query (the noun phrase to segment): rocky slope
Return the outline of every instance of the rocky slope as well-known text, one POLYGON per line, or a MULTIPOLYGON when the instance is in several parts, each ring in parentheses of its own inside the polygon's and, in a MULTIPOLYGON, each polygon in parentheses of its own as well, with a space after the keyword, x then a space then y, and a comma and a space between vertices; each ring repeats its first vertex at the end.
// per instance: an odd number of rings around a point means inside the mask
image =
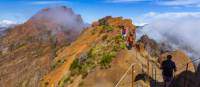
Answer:
MULTIPOLYGON (((169 54, 173 55, 173 59, 177 64, 178 69, 177 76, 186 69, 180 67, 181 65, 191 61, 185 54, 185 53, 179 50, 175 51, 168 51, 161 49, 160 45, 153 40, 148 38, 147 36, 143 36, 137 43, 137 47, 127 51, 126 44, 126 40, 122 39, 120 33, 120 26, 128 27, 130 32, 135 32, 136 29, 131 20, 127 19, 124 19, 120 17, 112 17, 108 16, 97 21, 92 24, 92 26, 85 30, 78 39, 69 46, 59 51, 57 56, 54 60, 54 65, 55 63, 56 68, 44 77, 41 82, 40 86, 45 87, 55 87, 53 86, 64 87, 111 87, 115 86, 124 74, 129 67, 134 63, 134 86, 138 86, 149 87, 155 84, 151 83, 156 79, 156 83, 163 85, 160 67, 160 62, 166 58, 166 55, 169 54), (157 76, 155 79, 154 71, 157 70, 157 76)), ((120 82, 119 87, 130 87, 131 83, 132 75, 130 70, 128 72, 124 79, 120 82)), ((190 63, 188 71, 195 72, 194 67, 192 63, 190 63)))
POLYGON ((4 34, 0 39, 0 83, 1 87, 37 87, 42 77, 52 69, 55 67, 51 65, 54 58, 56 55, 57 50, 63 47, 64 46, 68 45, 77 38, 79 34, 81 29, 83 29, 84 24, 80 16, 81 15, 76 15, 71 9, 63 6, 59 7, 55 7, 43 9, 43 10, 39 12, 23 24, 17 26, 7 30, 4 34), (58 17, 57 16, 58 14, 63 15, 58 17), (71 25, 71 23, 73 23, 76 25, 71 25), (51 14, 55 12, 58 12, 54 14, 51 14))
MULTIPOLYGON (((46 76, 44 78, 42 82, 41 81, 41 85, 46 86, 65 86, 70 85, 71 80, 79 79, 81 79, 77 81, 81 81, 82 78, 78 78, 81 77, 85 77, 97 67, 99 67, 103 69, 109 68, 112 61, 115 56, 117 56, 121 49, 125 49, 126 48, 125 41, 121 38, 120 31, 120 26, 123 25, 127 27, 129 27, 130 32, 136 31, 133 25, 132 24, 131 20, 127 19, 124 19, 120 17, 114 18, 108 16, 108 17, 103 18, 96 22, 90 27, 84 31, 78 39, 69 46, 63 50, 58 55, 55 59, 55 63, 57 66, 57 68, 46 76), (58 62, 61 61, 64 60, 64 62, 58 62)), ((78 85, 78 83, 75 84, 78 85)))

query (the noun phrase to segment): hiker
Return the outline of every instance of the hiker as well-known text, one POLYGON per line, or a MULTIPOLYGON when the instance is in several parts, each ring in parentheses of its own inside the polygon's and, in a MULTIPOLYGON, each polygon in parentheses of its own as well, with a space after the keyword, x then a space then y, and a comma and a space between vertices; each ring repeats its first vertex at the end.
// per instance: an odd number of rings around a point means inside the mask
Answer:
POLYGON ((123 26, 121 26, 122 29, 121 30, 122 38, 125 39, 126 39, 127 34, 128 30, 128 28, 126 28, 123 26))
POLYGON ((172 60, 171 61, 172 57, 173 56, 169 55, 167 56, 167 60, 163 61, 161 67, 161 68, 163 71, 162 72, 164 83, 164 87, 169 87, 173 79, 173 73, 176 72, 176 65, 172 60))
POLYGON ((128 38, 128 42, 127 40, 128 44, 127 46, 129 50, 133 47, 134 37, 133 39, 133 34, 130 34, 128 38))
MULTIPOLYGON (((135 40, 136 40, 136 31, 133 30, 133 40, 135 40)), ((136 45, 135 41, 133 43, 133 47, 136 47, 136 45)))

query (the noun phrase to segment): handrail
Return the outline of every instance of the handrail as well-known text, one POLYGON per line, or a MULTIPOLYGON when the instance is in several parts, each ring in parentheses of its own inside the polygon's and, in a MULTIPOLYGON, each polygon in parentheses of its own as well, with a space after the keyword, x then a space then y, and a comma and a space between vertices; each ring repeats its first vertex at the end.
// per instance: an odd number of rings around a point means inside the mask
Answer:
POLYGON ((200 60, 200 58, 198 58, 193 60, 192 60, 186 63, 181 65, 180 68, 181 69, 185 67, 186 66, 188 66, 186 65, 197 61, 200 60))
MULTIPOLYGON (((199 58, 192 60, 184 64, 183 63, 179 69, 180 72, 182 69, 183 68, 186 66, 186 71, 188 71, 188 66, 189 64, 197 61, 200 60, 200 58, 199 58)), ((184 82, 184 87, 186 87, 186 85, 187 77, 185 75, 184 82)), ((175 77, 177 75, 177 71, 176 70, 175 77)), ((157 75, 156 73, 155 75, 157 75)))
MULTIPOLYGON (((132 63, 127 70, 120 79, 114 87, 118 87, 121 82, 125 77, 131 69, 135 64, 136 63, 132 63)), ((181 72, 181 69, 187 65, 188 66, 188 64, 195 62, 200 60, 200 58, 198 58, 193 60, 192 60, 186 63, 181 65, 180 70, 181 72)), ((156 73, 155 73, 154 75, 160 75, 156 73)), ((155 78, 157 78, 156 76, 155 78)), ((188 68, 189 67, 187 67, 187 68, 188 68)))
POLYGON ((134 64, 136 63, 132 63, 127 70, 120 79, 114 87, 118 87, 119 83, 124 79, 127 74, 128 74, 129 70, 131 70, 132 66, 136 65, 134 64))

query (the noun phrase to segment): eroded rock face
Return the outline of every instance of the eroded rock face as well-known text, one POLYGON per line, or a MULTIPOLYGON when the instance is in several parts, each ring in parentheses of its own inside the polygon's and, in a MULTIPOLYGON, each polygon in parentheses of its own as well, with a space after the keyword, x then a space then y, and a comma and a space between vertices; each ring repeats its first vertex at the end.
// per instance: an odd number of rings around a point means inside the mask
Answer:
POLYGON ((139 44, 138 43, 140 51, 143 52, 145 49, 151 56, 158 57, 160 54, 160 48, 156 41, 154 41, 154 40, 149 38, 147 35, 143 35, 138 42, 139 44))

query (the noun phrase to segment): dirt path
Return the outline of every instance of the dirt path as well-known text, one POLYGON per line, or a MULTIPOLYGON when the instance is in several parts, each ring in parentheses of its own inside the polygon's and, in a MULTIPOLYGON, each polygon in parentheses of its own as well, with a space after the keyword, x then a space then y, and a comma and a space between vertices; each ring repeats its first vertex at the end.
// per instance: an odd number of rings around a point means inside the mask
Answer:
MULTIPOLYGON (((137 51, 135 50, 137 49, 133 49, 128 51, 128 55, 131 57, 133 57, 137 56, 137 57, 133 59, 136 59, 136 62, 135 63, 142 66, 141 69, 145 72, 147 73, 148 69, 148 67, 147 69, 148 63, 147 65, 148 59, 146 58, 152 59, 151 58, 149 55, 148 57, 148 53, 144 53, 147 54, 143 56, 147 56, 147 57, 148 58, 144 57, 137 51)), ((148 76, 153 77, 151 78, 155 79, 154 76, 155 78, 155 72, 154 71, 156 70, 156 80, 159 82, 163 82, 161 71, 159 67, 154 64, 155 63, 150 61, 149 63, 149 71, 148 76)), ((126 87, 128 86, 129 87, 131 84, 131 82, 126 84, 126 87)), ((140 72, 139 72, 135 71, 139 74, 143 74, 140 72)), ((127 82, 130 80, 131 79, 127 80, 127 82)), ((141 83, 140 85, 142 85, 141 83)))

